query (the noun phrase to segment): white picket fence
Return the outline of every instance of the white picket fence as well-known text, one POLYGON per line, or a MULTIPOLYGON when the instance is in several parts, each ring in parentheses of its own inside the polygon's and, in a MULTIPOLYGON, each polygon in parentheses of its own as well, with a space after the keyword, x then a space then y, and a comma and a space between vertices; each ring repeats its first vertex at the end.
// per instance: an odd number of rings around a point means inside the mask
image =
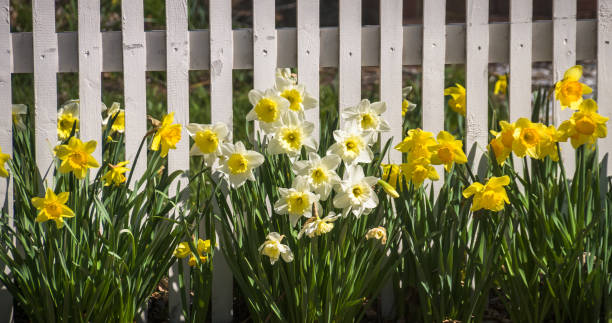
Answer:
MULTIPOLYGON (((311 94, 319 96, 319 67, 339 67, 339 110, 354 105, 361 99, 361 66, 380 66, 380 97, 389 106, 385 116, 394 129, 386 137, 401 138, 402 65, 423 65, 423 129, 434 132, 443 130, 444 98, 444 64, 466 64, 467 110, 467 148, 476 143, 485 148, 487 142, 488 62, 510 63, 509 87, 511 120, 531 115, 531 62, 552 61, 555 81, 562 78, 564 71, 578 60, 597 60, 598 104, 602 115, 612 118, 612 0, 599 0, 597 20, 576 20, 577 0, 553 0, 553 21, 532 21, 532 0, 510 0, 510 23, 489 23, 489 0, 466 0, 466 24, 445 24, 446 0, 423 0, 423 25, 402 25, 402 0, 380 0, 380 26, 362 26, 362 0, 339 0, 339 27, 319 27, 319 0, 297 0, 297 28, 275 29, 275 0, 253 0, 253 29, 232 30, 231 0, 210 0, 210 30, 188 30, 187 0, 166 0, 166 31, 144 31, 143 0, 122 0, 122 32, 100 32, 100 0, 78 0, 78 32, 55 33, 55 0, 33 0, 33 33, 10 33, 9 0, 0 0, 0 112, 0 145, 5 153, 11 153, 11 75, 15 73, 34 73, 36 156, 39 167, 47 170, 52 160, 50 138, 56 137, 57 92, 56 73, 79 72, 79 91, 81 114, 81 138, 101 141, 101 72, 124 72, 126 116, 126 151, 128 159, 133 160, 140 140, 146 131, 145 71, 167 71, 167 112, 174 111, 178 123, 186 124, 189 120, 189 92, 188 70, 210 70, 211 119, 232 125, 232 69, 254 69, 254 88, 263 89, 272 86, 276 67, 298 67, 299 82, 306 85, 311 94)), ((232 320, 232 276, 222 256, 215 257, 212 305, 212 322, 228 322, 232 320)), ((189 167, 188 140, 183 140, 169 156, 169 170, 185 169, 189 167)), ((176 295, 178 286, 174 267, 170 274, 171 282, 170 308, 172 321, 180 321, 180 300, 176 295)), ((12 185, 0 178, 0 204, 12 209, 12 185)), ((4 289, 0 301, 0 321, 8 321, 12 310, 11 296, 4 289)), ((601 158, 612 151, 612 141, 611 136, 599 142, 601 158)), ((572 169, 573 150, 564 145, 562 155, 572 169)), ((146 161, 142 158, 132 169, 137 177, 144 172, 146 161)), ((570 112, 555 109, 554 122, 568 118, 570 112)), ((319 108, 306 111, 310 120, 319 120, 319 108)), ((392 150, 391 161, 401 162, 401 153, 392 150)), ((608 169, 612 168, 612 161, 608 158, 608 169)), ((95 158, 101 159, 99 149, 95 158)))

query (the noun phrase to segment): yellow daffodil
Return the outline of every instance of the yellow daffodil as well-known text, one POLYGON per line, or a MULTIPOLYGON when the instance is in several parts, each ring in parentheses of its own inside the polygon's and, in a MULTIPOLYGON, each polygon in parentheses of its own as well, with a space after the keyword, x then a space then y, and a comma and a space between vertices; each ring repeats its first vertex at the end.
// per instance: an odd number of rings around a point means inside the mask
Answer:
POLYGON ((268 256, 272 265, 281 257, 285 262, 289 262, 293 261, 294 257, 293 253, 287 245, 281 244, 281 240, 285 237, 276 232, 272 232, 267 235, 266 240, 258 249, 259 253, 262 255, 268 256))
POLYGON ((32 198, 32 203, 39 212, 36 219, 36 222, 44 222, 50 220, 55 221, 57 229, 63 226, 64 222, 63 218, 68 218, 76 216, 74 213, 69 207, 65 205, 69 197, 69 192, 64 192, 57 195, 48 187, 44 198, 36 197, 32 198))
POLYGON ((556 83, 555 88, 555 98, 560 101, 560 103, 562 110, 568 107, 576 111, 581 103, 582 103, 584 94, 590 94, 593 90, 585 84, 579 82, 583 72, 583 66, 577 65, 570 68, 566 71, 562 80, 556 83))
POLYGON ((498 132, 491 130, 491 134, 495 137, 491 140, 489 148, 493 150, 498 164, 503 165, 505 161, 511 153, 513 144, 516 127, 514 123, 509 123, 502 120, 500 123, 501 130, 502 131, 498 132))
POLYGON ((548 134, 546 127, 540 123, 532 123, 528 118, 519 118, 515 124, 514 140, 512 142, 512 150, 517 156, 522 158, 526 155, 536 159, 540 159, 538 147, 544 139, 545 140, 548 134))
POLYGON ((176 248, 173 254, 175 257, 180 258, 185 258, 191 254, 191 252, 190 247, 188 242, 181 242, 176 248))
POLYGON ((181 124, 173 124, 174 120, 174 111, 165 116, 162 120, 161 126, 157 130, 153 138, 151 145, 151 150, 156 151, 161 148, 160 157, 166 157, 168 153, 169 149, 175 149, 177 144, 181 139, 181 124))
MULTIPOLYGON (((114 102, 108 110, 107 113, 107 117, 103 121, 103 127, 107 127, 109 122, 115 117, 113 124, 111 126, 111 133, 113 132, 124 133, 125 129, 125 111, 122 109, 120 109, 120 105, 118 102, 114 102)), ((103 109, 106 109, 106 107, 103 103, 103 109)))
POLYGON ((104 183, 104 186, 109 186, 113 184, 117 186, 126 181, 126 177, 123 175, 129 170, 126 166, 130 161, 124 161, 115 165, 109 164, 110 170, 103 175, 102 179, 104 183))
POLYGON ((381 226, 378 227, 374 228, 373 228, 368 231, 365 236, 367 240, 372 239, 380 240, 381 244, 386 244, 387 240, 387 232, 385 228, 381 226))
POLYGON ((196 252, 192 252, 188 242, 182 242, 178 245, 173 254, 176 257, 180 259, 185 258, 189 256, 190 258, 188 261, 189 266, 193 267, 197 265, 196 253, 197 251, 197 257, 199 257, 201 263, 205 263, 208 259, 207 253, 209 255, 211 246, 210 240, 206 240, 198 239, 196 244, 196 252))
POLYGON ((5 163, 10 159, 10 155, 3 153, 1 147, 0 148, 0 177, 8 177, 9 175, 9 174, 5 166, 5 163))
POLYGON ((443 91, 445 96, 452 96, 448 101, 449 107, 454 111, 466 117, 466 90, 463 86, 459 84, 454 84, 457 86, 447 88, 443 91))
POLYGON ((26 128, 23 118, 24 115, 27 115, 27 106, 23 104, 13 104, 12 107, 12 114, 13 126, 17 129, 21 130, 25 130, 26 128))
POLYGON ((60 140, 66 140, 70 135, 74 126, 76 134, 79 130, 79 100, 70 100, 62 106, 58 112, 58 124, 57 126, 58 136, 60 140))
POLYGON ((99 164, 98 163, 91 154, 95 151, 97 144, 94 140, 84 143, 79 139, 75 137, 72 137, 68 144, 59 145, 54 148, 55 155, 62 161, 59 170, 62 173, 66 173, 73 172, 78 179, 84 179, 89 168, 98 168, 99 164))
POLYGON ((415 159, 424 157, 429 159, 431 156, 431 152, 429 151, 429 147, 434 146, 436 142, 433 136, 433 133, 421 130, 422 129, 412 129, 408 131, 408 136, 404 138, 402 142, 396 145, 395 149, 405 153, 408 153, 409 159, 415 159))
POLYGON ((505 95, 507 92, 507 75, 499 75, 496 82, 495 83, 494 90, 494 94, 496 95, 500 94, 505 95))
POLYGON ((605 138, 607 135, 607 130, 606 123, 609 119, 598 114, 597 111, 598 107, 595 101, 591 99, 588 99, 583 101, 579 107, 579 111, 575 112, 570 119, 563 122, 559 128, 560 141, 565 141, 569 138, 573 147, 576 148, 584 144, 591 146, 595 144, 598 138, 605 138))
POLYGON ((390 185, 393 189, 397 190, 399 185, 400 192, 403 187, 402 182, 403 184, 403 174, 401 173, 401 169, 399 165, 395 164, 381 164, 382 170, 383 170, 382 179, 383 180, 390 185))
POLYGON ((504 186, 507 186, 511 182, 507 175, 500 177, 491 177, 488 182, 484 185, 478 182, 473 183, 463 191, 463 196, 467 198, 474 196, 472 204, 471 211, 476 211, 484 208, 485 209, 496 212, 504 209, 504 203, 508 204, 510 203, 504 186))
POLYGON ((467 163, 467 158, 462 149, 462 140, 456 140, 453 135, 446 131, 441 131, 437 137, 437 144, 429 147, 430 152, 432 152, 431 159, 431 163, 435 165, 444 164, 446 171, 450 171, 453 163, 462 164, 467 163))
POLYGON ((398 192, 388 183, 383 180, 378 180, 377 182, 383 189, 387 194, 393 198, 398 198, 399 196, 398 192))
POLYGON ((439 176, 436 171, 434 167, 430 165, 430 160, 424 157, 421 157, 400 165, 401 171, 405 176, 409 180, 417 187, 421 186, 425 179, 429 179, 433 181, 438 180, 439 176))
POLYGON ((304 234, 309 237, 312 238, 316 236, 320 236, 329 232, 333 229, 334 225, 333 222, 339 218, 339 215, 337 215, 333 212, 330 212, 330 214, 323 218, 319 218, 318 216, 308 219, 304 224, 298 235, 299 240, 304 234))
POLYGON ((539 159, 543 159, 548 156, 554 161, 559 161, 557 142, 559 142, 559 138, 561 137, 561 133, 557 131, 554 126, 550 125, 542 130, 543 136, 537 148, 537 154, 539 159))
MULTIPOLYGON (((195 256, 195 255, 192 254, 188 262, 189 266, 194 267, 197 265, 197 260, 195 256)), ((199 256, 201 264, 207 262, 208 258, 208 256, 199 256)))

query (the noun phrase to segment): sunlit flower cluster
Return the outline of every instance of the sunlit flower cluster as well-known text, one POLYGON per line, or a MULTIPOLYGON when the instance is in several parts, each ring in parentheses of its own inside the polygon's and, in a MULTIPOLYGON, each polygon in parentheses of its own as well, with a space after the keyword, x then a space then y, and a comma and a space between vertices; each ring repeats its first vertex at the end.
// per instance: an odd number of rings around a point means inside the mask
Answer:
POLYGON ((433 133, 417 129, 410 129, 407 135, 402 142, 397 145, 395 149, 407 154, 406 162, 399 165, 384 165, 385 176, 391 185, 397 185, 398 182, 401 188, 402 177, 404 177, 418 187, 427 179, 434 180, 438 180, 439 176, 433 165, 444 165, 447 172, 450 171, 454 163, 463 164, 467 162, 467 158, 462 149, 463 145, 461 140, 457 140, 453 135, 445 131, 441 131, 434 140, 433 133))
POLYGON ((200 264, 206 263, 211 252, 211 244, 210 240, 205 240, 199 239, 193 242, 197 249, 194 251, 190 248, 189 242, 181 242, 176 248, 173 254, 177 258, 181 259, 189 257, 188 263, 190 267, 195 267, 198 263, 198 258, 200 264))

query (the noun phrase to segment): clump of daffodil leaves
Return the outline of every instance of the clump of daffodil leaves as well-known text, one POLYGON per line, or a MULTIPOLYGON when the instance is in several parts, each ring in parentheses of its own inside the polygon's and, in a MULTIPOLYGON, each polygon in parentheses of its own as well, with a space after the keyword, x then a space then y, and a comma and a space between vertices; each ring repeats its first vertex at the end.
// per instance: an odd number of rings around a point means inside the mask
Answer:
POLYGON ((512 75, 500 75, 491 97, 488 145, 466 147, 463 128, 470 109, 466 100, 469 90, 455 79, 445 91, 448 106, 446 122, 457 123, 435 134, 419 127, 420 99, 412 87, 404 88, 402 110, 392 112, 403 118, 404 137, 381 141, 381 135, 391 130, 386 103, 366 100, 320 119, 321 138, 307 112, 321 104, 289 69, 278 69, 273 88, 248 92, 251 109, 245 119, 257 125, 252 142, 231 141, 231 130, 226 124, 176 124, 172 112, 153 122, 140 147, 151 149, 140 179, 132 178, 137 162, 126 157, 120 148, 125 138, 125 113, 117 103, 105 109, 102 142, 79 139, 79 100, 71 100, 60 108, 58 119, 58 141, 53 150, 55 160, 50 173, 43 177, 34 162, 27 106, 13 105, 14 154, 0 153, 0 176, 14 179, 14 218, 2 217, 3 245, 0 258, 11 269, 0 278, 32 320, 53 318, 57 321, 132 321, 157 283, 174 263, 178 271, 182 309, 186 322, 206 321, 215 249, 223 253, 253 321, 303 322, 358 321, 375 302, 380 313, 410 321, 482 321, 491 296, 499 297, 512 321, 524 322, 609 320, 612 316, 611 243, 612 195, 605 168, 607 164, 598 153, 598 140, 607 137, 607 117, 600 113, 590 87, 581 82, 582 66, 574 66, 551 88, 539 88, 533 95, 533 114, 512 120, 501 119, 512 75), (190 139, 194 142, 190 150, 195 166, 181 188, 175 179, 184 172, 168 173, 164 164, 180 141, 190 139), (553 98, 574 113, 556 125, 549 123, 553 98), (377 298, 385 285, 394 289, 393 311, 388 299, 377 298), (575 168, 562 158, 561 148, 575 151, 575 168), (400 160, 390 158, 389 149, 399 150, 400 160), (103 161, 93 158, 96 149, 102 149, 103 161))
MULTIPOLYGON (((138 154, 132 161, 126 160, 123 151, 124 131, 124 111, 117 102, 109 109, 104 109, 103 135, 100 141, 79 139, 79 100, 71 100, 58 110, 57 140, 53 150, 54 161, 48 172, 36 166, 32 141, 32 121, 24 105, 13 106, 13 125, 14 137, 13 154, 0 153, 0 176, 12 178, 14 190, 13 216, 9 217, 6 209, 2 209, 0 259, 7 269, 0 274, 0 279, 30 320, 44 322, 132 322, 143 309, 148 299, 176 259, 173 255, 174 248, 193 233, 200 209, 189 210, 181 206, 170 187, 181 171, 169 174, 164 168, 166 160, 160 153, 152 153, 138 175, 134 177, 128 164, 136 165, 139 158, 147 159, 146 143, 147 137, 143 138, 138 154), (102 150, 103 160, 96 160, 93 153, 102 150)), ((162 146, 172 142, 174 133, 168 135, 162 127, 154 127, 147 136, 162 132, 162 146)))

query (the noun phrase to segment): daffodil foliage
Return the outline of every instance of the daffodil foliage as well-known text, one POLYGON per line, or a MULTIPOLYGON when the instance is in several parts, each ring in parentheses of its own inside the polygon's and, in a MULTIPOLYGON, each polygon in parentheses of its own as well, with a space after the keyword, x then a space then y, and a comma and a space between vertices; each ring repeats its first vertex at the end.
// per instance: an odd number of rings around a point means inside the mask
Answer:
POLYGON ((260 131, 257 135, 258 141, 253 150, 240 143, 226 145, 219 160, 221 181, 215 190, 219 207, 220 246, 247 303, 253 321, 296 322, 351 322, 362 316, 390 277, 399 260, 400 252, 396 247, 400 232, 391 207, 392 196, 380 184, 381 166, 390 142, 381 150, 379 133, 391 129, 381 115, 387 109, 384 103, 364 100, 354 107, 346 110, 343 116, 348 122, 339 130, 333 116, 322 123, 321 140, 317 142, 312 133, 312 125, 302 112, 317 104, 304 87, 296 83, 288 70, 279 70, 274 88, 263 91, 252 90, 249 97, 253 106, 246 119, 258 121, 260 131))
MULTIPOLYGON (((158 153, 152 153, 141 178, 134 176, 123 155, 123 111, 114 104, 104 123, 103 138, 111 138, 98 144, 94 141, 83 142, 74 135, 78 133, 75 122, 64 127, 63 122, 78 117, 78 101, 74 100, 60 110, 58 129, 58 141, 54 149, 55 160, 49 171, 37 168, 34 157, 32 124, 28 114, 18 114, 20 123, 15 124, 14 152, 11 157, 0 152, 0 176, 11 176, 14 187, 14 216, 9 217, 3 207, 0 219, 0 261, 8 268, 0 273, 0 280, 32 322, 132 322, 175 260, 172 252, 179 243, 189 238, 194 226, 196 212, 204 212, 196 207, 190 212, 178 206, 177 193, 169 191, 170 185, 181 172, 169 174, 164 169, 165 159, 158 153), (103 160, 96 160, 91 154, 97 149, 102 149, 103 160), (26 127, 18 127, 22 122, 26 127)), ((142 139, 140 154, 132 161, 135 165, 138 158, 146 158, 146 138, 142 139)))

